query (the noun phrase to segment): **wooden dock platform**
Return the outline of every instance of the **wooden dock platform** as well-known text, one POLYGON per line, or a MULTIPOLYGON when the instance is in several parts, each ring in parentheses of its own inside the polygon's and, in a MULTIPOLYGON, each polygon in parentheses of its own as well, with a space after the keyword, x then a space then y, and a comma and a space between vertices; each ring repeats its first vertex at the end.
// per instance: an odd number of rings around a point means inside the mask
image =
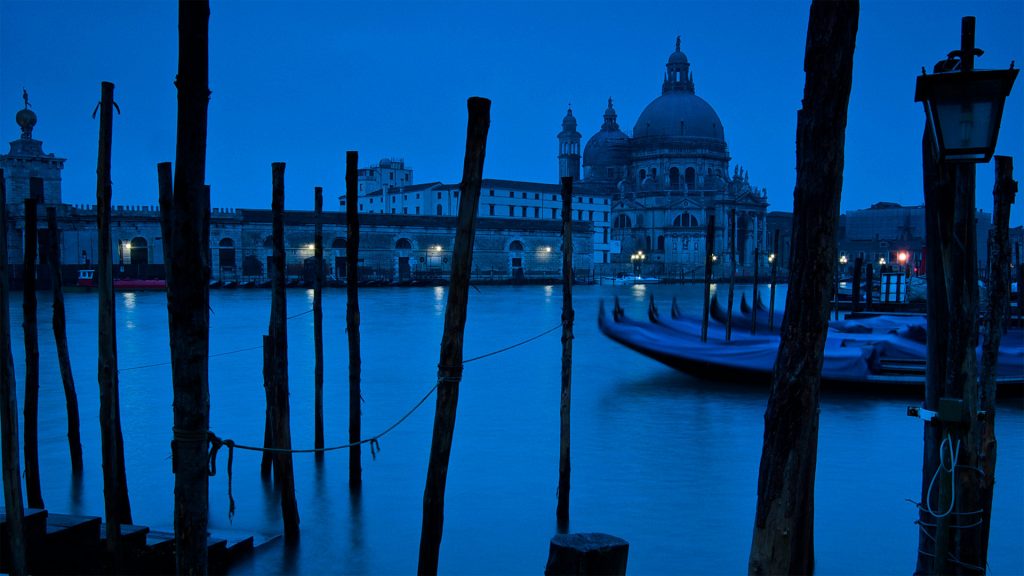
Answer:
MULTIPOLYGON (((25 520, 28 570, 34 574, 108 574, 111 560, 106 549, 106 526, 99 517, 55 514, 39 509, 25 509, 25 520)), ((175 572, 174 544, 174 532, 155 531, 145 526, 121 525, 121 536, 125 554, 120 572, 138 574, 171 574, 175 572)), ((250 535, 228 534, 211 534, 208 539, 209 569, 210 574, 224 574, 235 563, 252 553, 257 544, 257 539, 250 535)), ((5 512, 0 512, 0 572, 9 572, 9 537, 5 512)), ((275 539, 260 538, 259 546, 275 539)))

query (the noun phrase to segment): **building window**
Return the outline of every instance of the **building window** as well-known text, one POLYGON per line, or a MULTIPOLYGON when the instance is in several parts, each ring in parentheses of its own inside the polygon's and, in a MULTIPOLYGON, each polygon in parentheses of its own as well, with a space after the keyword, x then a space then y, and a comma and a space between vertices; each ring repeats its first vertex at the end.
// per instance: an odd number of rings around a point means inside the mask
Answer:
POLYGON ((443 215, 443 206, 440 204, 439 203, 436 207, 436 215, 440 216, 443 215))
POLYGON ((394 214, 396 213, 396 208, 392 207, 391 209, 391 213, 394 214))
POLYGON ((495 207, 493 204, 489 204, 489 215, 493 216, 494 214, 495 216, 495 207))
POLYGON ((539 200, 540 199, 540 195, 541 194, 537 193, 535 195, 535 200, 539 200))
POLYGON ((558 200, 558 196, 554 194, 553 194, 551 199, 554 201, 556 201, 558 200))
POLYGON ((417 200, 420 199, 420 194, 418 193, 416 193, 415 197, 417 200))
POLYGON ((490 189, 489 194, 490 196, 494 196, 494 190, 492 189, 490 189))
POLYGON ((522 194, 522 198, 525 199, 527 198, 527 195, 524 191, 522 194))
POLYGON ((438 191, 437 194, 437 199, 441 199, 442 197, 442 192, 438 191))
POLYGON ((696 187, 695 176, 695 171, 692 167, 688 167, 685 172, 685 181, 688 188, 692 190, 696 187))
POLYGON ((616 218, 614 222, 614 228, 631 228, 632 224, 631 220, 628 215, 624 214, 619 214, 616 218))
POLYGON ((509 216, 512 217, 514 216, 514 206, 509 206, 508 209, 509 216))
POLYGON ((538 207, 534 207, 534 218, 540 218, 540 208, 538 207))
POLYGON ((369 201, 370 204, 373 204, 373 198, 370 198, 369 201))
POLYGON ((551 211, 551 218, 553 219, 557 219, 558 217, 556 208, 552 208, 551 211))
POLYGON ((589 197, 588 200, 590 204, 592 204, 594 203, 594 199, 593 197, 589 197))
POLYGON ((418 205, 415 210, 415 212, 417 215, 420 214, 421 209, 418 205))
POLYGON ((406 238, 400 238, 396 243, 395 248, 399 250, 408 250, 412 249, 412 245, 410 240, 406 238))
POLYGON ((527 215, 527 207, 523 206, 522 208, 521 206, 521 215, 524 219, 527 215))
POLYGON ((514 198, 514 191, 509 191, 509 198, 514 198))
POLYGON ((603 220, 604 222, 608 222, 609 220, 609 214, 608 212, 604 212, 604 216, 603 220))
POLYGON ((522 242, 518 240, 515 240, 510 243, 509 247, 509 251, 514 252, 521 252, 524 250, 524 246, 522 242))
POLYGON ((590 221, 593 221, 593 211, 588 211, 588 218, 586 218, 590 221))
POLYGON ((670 187, 674 189, 678 188, 680 180, 679 177, 679 169, 676 167, 671 167, 669 174, 669 181, 670 187))

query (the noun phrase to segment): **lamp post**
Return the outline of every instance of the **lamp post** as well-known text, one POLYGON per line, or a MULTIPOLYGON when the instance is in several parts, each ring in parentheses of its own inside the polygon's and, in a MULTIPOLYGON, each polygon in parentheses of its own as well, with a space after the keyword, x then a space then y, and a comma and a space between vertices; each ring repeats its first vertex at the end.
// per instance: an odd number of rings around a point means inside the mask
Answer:
POLYGON ((646 257, 643 251, 638 251, 631 255, 630 259, 632 263, 633 267, 634 274, 637 278, 641 277, 642 268, 642 264, 646 257))
POLYGON ((981 495, 980 455, 994 459, 994 445, 984 448, 977 439, 982 426, 978 385, 976 356, 978 307, 977 252, 975 226, 975 164, 989 161, 994 153, 1004 103, 1018 73, 1016 69, 975 71, 974 58, 983 52, 975 47, 975 18, 970 16, 962 18, 961 47, 936 64, 931 75, 923 71, 917 79, 915 101, 923 102, 926 116, 924 159, 928 262, 928 358, 924 409, 940 412, 927 421, 925 432, 923 503, 932 502, 928 478, 938 478, 938 506, 923 505, 920 510, 921 532, 917 572, 942 573, 960 570, 964 565, 985 566, 988 528, 983 510, 991 507, 991 492, 981 495), (948 445, 945 469, 938 452, 948 445), (949 460, 962 462, 960 466, 949 467, 949 460), (966 448, 958 452, 962 439, 966 448))

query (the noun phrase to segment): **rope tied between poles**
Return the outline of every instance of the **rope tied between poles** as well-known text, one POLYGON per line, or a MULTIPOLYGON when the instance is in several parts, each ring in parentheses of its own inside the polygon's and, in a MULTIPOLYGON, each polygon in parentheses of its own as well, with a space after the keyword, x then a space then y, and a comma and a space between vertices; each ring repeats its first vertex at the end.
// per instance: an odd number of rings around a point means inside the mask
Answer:
POLYGON ((222 446, 227 446, 228 450, 227 478, 228 486, 229 508, 229 522, 231 522, 235 513, 236 507, 232 489, 233 467, 233 460, 235 444, 233 440, 222 440, 212 432, 208 432, 208 440, 210 444, 208 467, 208 474, 211 478, 216 475, 216 460, 217 454, 222 446))

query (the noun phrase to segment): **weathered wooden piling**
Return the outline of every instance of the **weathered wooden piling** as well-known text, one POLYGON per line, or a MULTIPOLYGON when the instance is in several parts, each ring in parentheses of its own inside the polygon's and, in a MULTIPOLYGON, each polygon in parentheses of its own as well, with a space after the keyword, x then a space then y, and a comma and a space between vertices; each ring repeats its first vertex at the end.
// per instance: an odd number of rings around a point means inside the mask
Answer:
POLYGON ((98 255, 95 275, 98 295, 98 377, 100 404, 100 421, 107 546, 116 567, 121 554, 119 525, 132 523, 126 480, 122 432, 120 422, 119 390, 116 345, 116 331, 110 222, 112 188, 111 173, 112 122, 114 102, 113 98, 114 84, 103 81, 100 109, 100 131, 97 176, 97 195, 98 255))
POLYGON ((285 538, 291 542, 299 537, 299 518, 295 493, 290 422, 287 340, 287 319, 285 289, 284 210, 284 184, 285 162, 272 163, 273 190, 272 203, 273 252, 271 269, 272 293, 271 314, 269 330, 269 339, 271 346, 270 412, 275 480, 280 490, 285 538))
POLYGON ((839 267, 835 265, 833 283, 834 313, 834 319, 839 321, 839 296, 840 274, 839 267))
POLYGON ((703 343, 707 341, 709 315, 710 309, 710 287, 712 279, 714 252, 715 216, 713 212, 707 214, 707 221, 705 243, 705 262, 704 279, 703 302, 701 333, 701 339, 703 343))
POLYGON ((463 344, 477 209, 484 163, 487 136, 490 120, 490 100, 474 97, 468 100, 468 120, 465 158, 455 242, 452 260, 452 268, 438 370, 436 408, 423 504, 423 517, 419 550, 418 573, 422 575, 436 575, 443 529, 445 488, 454 430, 459 389, 463 367, 463 344))
POLYGON ((570 422, 573 330, 574 314, 572 297, 573 275, 572 204, 572 177, 562 177, 561 181, 562 203, 563 302, 562 311, 562 336, 560 426, 559 475, 557 496, 556 517, 560 533, 567 531, 569 522, 570 460, 570 422))
POLYGON ((780 258, 779 248, 780 234, 780 229, 774 230, 773 249, 773 254, 771 263, 769 308, 768 312, 769 318, 769 330, 774 332, 774 314, 776 294, 777 276, 778 263, 780 258))
POLYGON ((779 347, 765 419, 765 433, 759 472, 757 505, 748 568, 750 574, 812 573, 814 568, 813 532, 814 524, 814 484, 817 450, 820 384, 833 267, 837 265, 837 234, 843 170, 845 133, 853 67, 853 56, 859 17, 859 0, 813 0, 810 9, 804 65, 806 76, 803 104, 797 119, 797 178, 795 187, 790 281, 779 347))
POLYGON ((753 288, 752 293, 751 324, 751 334, 756 336, 757 319, 759 296, 759 261, 760 255, 759 248, 755 247, 754 252, 753 288))
POLYGON ((962 534, 961 562, 977 566, 987 566, 988 548, 997 451, 995 428, 996 394, 995 370, 1001 338, 1008 320, 1005 313, 1010 298, 1010 275, 1009 216, 1017 190, 1017 183, 1013 178, 1012 157, 995 156, 996 179, 993 191, 993 231, 989 246, 990 252, 987 315, 988 321, 984 329, 980 375, 975 395, 978 399, 976 412, 984 416, 972 420, 968 440, 971 447, 965 467, 982 471, 964 476, 966 491, 963 510, 980 510, 980 526, 962 534))
POLYGON ((26 495, 28 508, 45 508, 41 492, 38 446, 39 359, 36 284, 36 264, 38 241, 37 219, 38 207, 37 197, 41 197, 43 181, 39 178, 30 178, 30 189, 34 196, 24 199, 25 216, 23 260, 23 328, 25 355, 25 371, 24 430, 24 448, 26 495))
POLYGON ((627 541, 611 535, 599 533, 556 534, 550 541, 548 560, 544 572, 545 576, 625 575, 627 563, 629 545, 627 541))
POLYGON ((80 433, 80 420, 78 402, 70 360, 67 336, 60 251, 60 243, 61 233, 57 226, 55 206, 46 207, 48 235, 48 261, 52 280, 53 306, 52 325, 55 341, 59 367, 65 396, 67 417, 67 433, 72 471, 76 474, 82 473, 83 461, 80 433))
POLYGON ((863 258, 859 256, 855 258, 854 265, 854 269, 852 279, 853 285, 851 289, 852 311, 856 313, 861 310, 861 276, 863 264, 863 258))
POLYGON ((361 489, 361 445, 357 444, 361 438, 361 365, 360 316, 358 296, 359 220, 358 209, 358 152, 349 150, 346 154, 346 215, 347 233, 346 256, 347 297, 346 314, 346 327, 348 338, 349 376, 349 443, 356 444, 349 449, 349 481, 350 491, 357 491, 361 489))
POLYGON ((12 574, 20 576, 27 574, 24 511, 21 477, 17 391, 12 351, 10 326, 8 249, 7 245, 8 223, 5 171, 0 168, 0 405, 0 446, 2 450, 3 489, 10 550, 0 550, 4 554, 10 554, 9 565, 12 574))
POLYGON ((157 165, 167 286, 167 303, 174 399, 173 416, 172 466, 175 478, 174 521, 177 574, 206 574, 209 566, 207 544, 209 477, 208 470, 210 400, 208 374, 209 346, 209 281, 211 274, 211 259, 209 242, 210 192, 205 176, 207 141, 209 90, 208 38, 210 9, 208 1, 179 2, 178 50, 176 147, 173 182, 169 163, 157 165))
POLYGON ((314 361, 314 394, 315 398, 314 407, 314 413, 315 433, 314 446, 319 451, 314 454, 317 461, 322 461, 324 457, 322 450, 324 446, 323 388, 324 380, 323 333, 323 315, 322 302, 324 279, 323 248, 322 218, 323 206, 323 187, 314 187, 314 213, 315 217, 314 232, 314 258, 316 267, 313 283, 314 361))
POLYGON ((865 310, 871 310, 873 305, 874 272, 873 264, 869 262, 866 266, 865 277, 865 310))
POLYGON ((727 311, 725 331, 725 340, 730 342, 731 336, 736 270, 736 215, 735 208, 731 208, 729 214, 729 232, 728 239, 729 247, 730 275, 727 302, 727 311))

